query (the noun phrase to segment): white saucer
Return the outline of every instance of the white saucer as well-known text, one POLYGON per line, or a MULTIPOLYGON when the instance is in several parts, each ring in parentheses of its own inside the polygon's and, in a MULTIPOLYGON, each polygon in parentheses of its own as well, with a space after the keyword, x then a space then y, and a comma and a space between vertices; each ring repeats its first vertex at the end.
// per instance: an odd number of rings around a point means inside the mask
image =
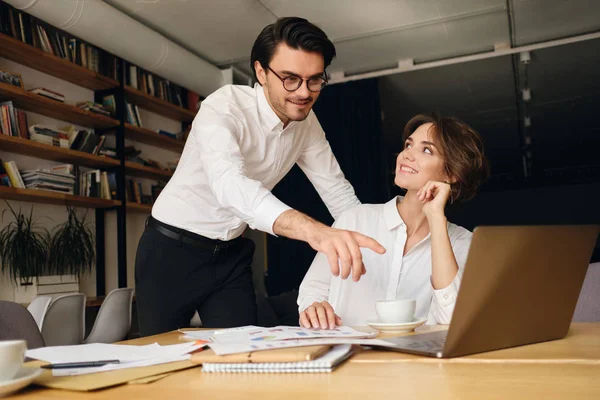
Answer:
POLYGON ((40 368, 21 367, 15 378, 7 381, 0 381, 0 397, 4 397, 25 387, 32 383, 34 379, 38 377, 42 373, 42 369, 40 368))
POLYGON ((366 322, 369 326, 382 332, 409 332, 422 325, 427 321, 427 318, 421 318, 411 322, 403 323, 385 323, 378 320, 370 320, 366 322))

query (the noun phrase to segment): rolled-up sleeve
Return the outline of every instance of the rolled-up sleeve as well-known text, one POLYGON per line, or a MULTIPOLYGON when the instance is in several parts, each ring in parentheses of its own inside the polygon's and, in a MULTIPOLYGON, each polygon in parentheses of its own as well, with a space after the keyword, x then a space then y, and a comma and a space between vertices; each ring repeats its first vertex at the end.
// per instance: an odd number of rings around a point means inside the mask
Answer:
POLYGON ((248 177, 246 168, 236 135, 242 131, 241 125, 233 116, 218 113, 207 106, 202 106, 199 113, 203 124, 194 124, 191 134, 196 141, 200 162, 207 175, 210 188, 220 205, 247 223, 251 228, 263 231, 273 235, 273 225, 275 221, 282 213, 291 208, 278 199, 258 181, 248 177))
POLYGON ((452 246, 455 258, 458 266, 458 270, 456 275, 452 282, 447 287, 435 290, 432 285, 433 294, 432 301, 430 310, 430 314, 438 324, 450 324, 462 278, 472 237, 471 232, 465 231, 457 238, 452 242, 452 246))
POLYGON ((353 187, 345 177, 332 151, 328 141, 326 139, 325 134, 316 117, 312 114, 311 119, 311 137, 309 143, 302 153, 297 162, 298 166, 302 169, 315 188, 326 205, 333 218, 337 219, 342 212, 360 204, 353 187))

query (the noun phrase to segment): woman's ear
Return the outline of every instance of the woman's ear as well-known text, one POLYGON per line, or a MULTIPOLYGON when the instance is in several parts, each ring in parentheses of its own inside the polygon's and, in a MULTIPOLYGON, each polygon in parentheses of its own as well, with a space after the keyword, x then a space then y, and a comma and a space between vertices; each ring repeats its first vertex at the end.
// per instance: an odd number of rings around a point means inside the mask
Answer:
POLYGON ((457 182, 456 176, 455 178, 454 176, 450 177, 446 176, 444 180, 445 183, 449 184, 453 184, 457 182))

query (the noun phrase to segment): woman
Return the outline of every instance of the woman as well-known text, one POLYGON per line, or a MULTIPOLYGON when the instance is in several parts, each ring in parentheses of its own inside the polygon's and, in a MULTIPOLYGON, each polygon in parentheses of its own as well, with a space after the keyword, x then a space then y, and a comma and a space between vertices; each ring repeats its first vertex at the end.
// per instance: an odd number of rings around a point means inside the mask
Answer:
POLYGON ((384 204, 365 204, 346 211, 336 220, 334 227, 358 231, 375 239, 387 249, 384 255, 363 251, 362 256, 367 272, 358 282, 331 276, 326 256, 318 252, 300 287, 298 301, 301 326, 328 329, 342 324, 351 326, 365 325, 367 320, 376 318, 375 301, 408 298, 417 299, 416 318, 427 318, 427 324, 448 324, 451 319, 472 235, 467 229, 448 222, 445 215, 445 207, 448 202, 472 198, 481 182, 487 178, 488 168, 484 155, 481 137, 465 123, 455 118, 443 118, 434 113, 432 116, 418 115, 409 121, 404 130, 404 148, 397 158, 394 184, 406 190, 405 196, 399 196, 384 204))

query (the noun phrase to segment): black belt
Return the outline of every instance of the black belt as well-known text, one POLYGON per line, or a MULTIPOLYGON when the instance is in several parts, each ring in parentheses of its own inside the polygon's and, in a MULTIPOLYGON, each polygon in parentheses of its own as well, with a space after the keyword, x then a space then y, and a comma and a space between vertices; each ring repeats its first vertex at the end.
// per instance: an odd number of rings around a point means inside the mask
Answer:
POLYGON ((211 239, 179 228, 173 227, 167 224, 161 222, 150 216, 147 220, 146 224, 165 236, 178 241, 195 246, 214 247, 215 250, 226 249, 236 241, 239 237, 229 241, 224 241, 216 239, 211 239))

